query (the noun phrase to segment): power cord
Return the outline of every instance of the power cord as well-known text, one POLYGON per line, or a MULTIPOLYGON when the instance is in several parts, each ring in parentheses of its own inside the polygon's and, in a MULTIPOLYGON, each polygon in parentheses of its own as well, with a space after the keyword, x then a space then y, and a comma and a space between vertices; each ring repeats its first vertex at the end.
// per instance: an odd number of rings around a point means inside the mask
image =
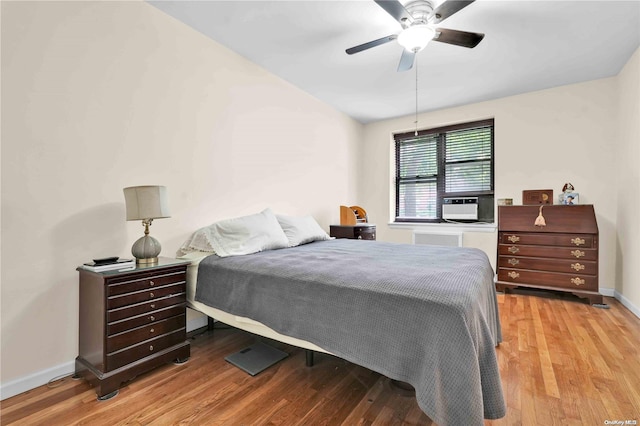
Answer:
POLYGON ((71 378, 75 380, 77 380, 81 378, 73 373, 70 374, 68 373, 51 378, 47 383, 46 386, 49 388, 54 388, 58 387, 64 383, 66 378, 71 378))

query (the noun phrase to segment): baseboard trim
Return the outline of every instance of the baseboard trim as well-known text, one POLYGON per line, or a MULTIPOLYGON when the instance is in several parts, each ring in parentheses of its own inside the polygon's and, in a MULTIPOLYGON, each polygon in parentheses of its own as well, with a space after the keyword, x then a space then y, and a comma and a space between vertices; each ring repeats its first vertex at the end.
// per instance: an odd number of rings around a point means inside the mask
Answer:
POLYGON ((614 297, 619 301, 630 311, 639 318, 640 318, 640 309, 639 307, 634 305, 630 300, 623 295, 617 291, 614 291, 614 297))
POLYGON ((615 297, 615 289, 613 288, 604 288, 600 287, 599 289, 599 293, 600 293, 604 296, 611 297, 615 297))
MULTIPOLYGON (((5 384, 0 384, 0 400, 3 400, 46 384, 53 378, 68 376, 75 372, 75 360, 50 368, 35 373, 12 381, 5 384)), ((207 316, 197 317, 187 322, 187 332, 202 328, 207 326, 207 316)))
POLYGON ((75 371, 75 360, 54 367, 43 370, 27 376, 12 381, 5 384, 0 384, 0 400, 3 400, 46 384, 52 379, 64 377, 73 374, 75 371))

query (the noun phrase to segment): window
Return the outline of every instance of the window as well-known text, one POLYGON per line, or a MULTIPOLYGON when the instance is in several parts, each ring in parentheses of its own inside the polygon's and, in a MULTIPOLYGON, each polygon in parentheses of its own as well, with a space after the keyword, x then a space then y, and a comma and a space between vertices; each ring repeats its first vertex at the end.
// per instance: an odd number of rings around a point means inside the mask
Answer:
POLYGON ((463 197, 478 197, 478 221, 493 222, 494 212, 494 119, 419 131, 417 135, 413 132, 394 135, 396 158, 395 196, 396 202, 395 222, 443 222, 442 213, 442 206, 444 198, 463 197))

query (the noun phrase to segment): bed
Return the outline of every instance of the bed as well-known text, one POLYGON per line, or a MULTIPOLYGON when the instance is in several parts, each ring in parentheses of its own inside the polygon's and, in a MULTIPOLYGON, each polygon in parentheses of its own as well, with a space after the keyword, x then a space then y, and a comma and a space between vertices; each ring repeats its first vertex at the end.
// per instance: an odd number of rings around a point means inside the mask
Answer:
POLYGON ((285 248, 269 249, 241 256, 225 256, 190 253, 183 257, 194 260, 188 270, 188 305, 210 317, 244 330, 307 349, 330 353, 399 381, 407 382, 415 388, 417 401, 422 410, 439 425, 481 425, 484 420, 504 417, 505 407, 495 349, 502 339, 492 269, 485 253, 477 249, 411 245, 369 241, 323 239, 285 248))
POLYGON ((506 411, 495 349, 502 339, 494 282, 494 272, 485 253, 473 248, 444 247, 330 238, 311 217, 298 218, 275 215, 268 209, 259 214, 217 222, 194 233, 181 249, 196 250, 182 253, 182 258, 193 260, 187 271, 187 299, 190 307, 222 322, 256 334, 314 351, 326 352, 413 386, 419 407, 438 425, 482 425, 484 420, 503 417, 506 411))

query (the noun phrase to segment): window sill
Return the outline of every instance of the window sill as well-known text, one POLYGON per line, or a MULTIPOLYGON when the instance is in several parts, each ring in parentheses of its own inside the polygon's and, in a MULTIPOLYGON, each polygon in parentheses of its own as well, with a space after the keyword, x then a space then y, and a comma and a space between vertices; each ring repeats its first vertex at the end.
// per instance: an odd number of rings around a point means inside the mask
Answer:
POLYGON ((399 229, 430 230, 440 232, 495 232, 497 228, 497 223, 426 223, 404 222, 392 222, 388 224, 391 229, 399 229))

